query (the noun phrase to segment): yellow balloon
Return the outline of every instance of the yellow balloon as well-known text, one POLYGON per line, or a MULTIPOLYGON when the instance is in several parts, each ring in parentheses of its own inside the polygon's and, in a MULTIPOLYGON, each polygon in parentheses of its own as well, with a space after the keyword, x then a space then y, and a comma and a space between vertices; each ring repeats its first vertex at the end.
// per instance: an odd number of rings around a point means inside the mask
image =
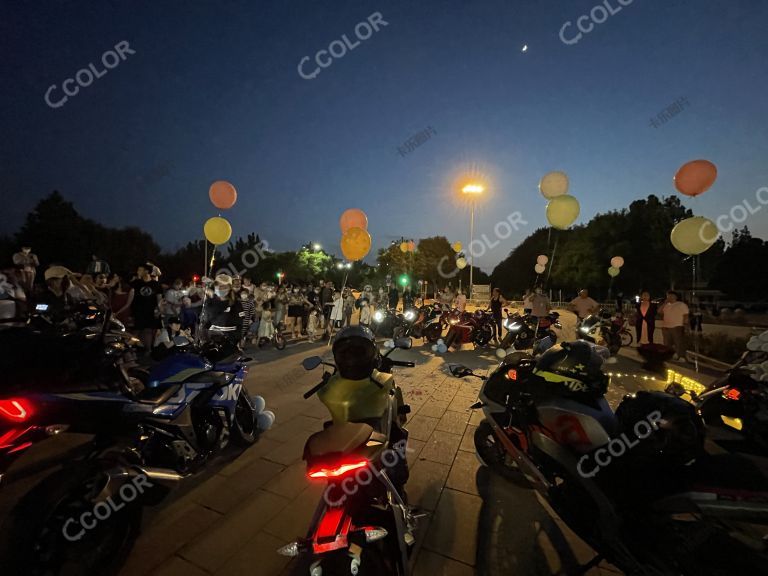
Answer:
POLYGON ((400 246, 399 247, 401 251, 401 252, 405 253, 408 251, 409 247, 407 242, 401 242, 400 246))
POLYGON ((620 272, 619 268, 614 266, 612 266, 608 268, 608 272, 609 276, 614 277, 618 276, 620 272))
POLYGON ((462 248, 462 243, 457 241, 452 244, 452 249, 457 253, 461 252, 462 248))
POLYGON ((710 220, 704 217, 696 216, 681 221, 673 228, 670 235, 670 239, 674 247, 683 254, 690 255, 697 255, 702 253, 709 249, 717 240, 719 236, 719 232, 715 224, 710 220))
POLYGON ((539 189, 541 193, 545 198, 550 199, 567 194, 569 185, 569 181, 567 176, 564 172, 557 171, 546 174, 539 183, 539 189))
POLYGON ((555 228, 563 230, 568 228, 577 218, 580 211, 580 207, 579 203, 575 197, 568 195, 562 195, 551 199, 548 203, 546 209, 546 214, 548 222, 555 228))
POLYGON ((204 235, 208 241, 215 245, 220 245, 226 243, 231 238, 232 230, 230 223, 226 219, 217 216, 207 220, 204 225, 204 235))
POLYGON ((459 257, 456 261, 456 266, 460 269, 464 269, 467 265, 467 261, 464 257, 459 257))
POLYGON ((365 230, 358 227, 351 227, 343 235, 341 241, 341 249, 343 254, 347 260, 354 261, 360 260, 368 254, 371 246, 371 235, 365 230))

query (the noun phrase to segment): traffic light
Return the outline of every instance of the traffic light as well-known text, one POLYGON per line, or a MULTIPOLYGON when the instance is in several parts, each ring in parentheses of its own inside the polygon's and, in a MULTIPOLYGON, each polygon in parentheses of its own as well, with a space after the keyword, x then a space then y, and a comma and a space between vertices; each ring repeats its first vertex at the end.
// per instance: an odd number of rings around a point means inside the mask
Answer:
POLYGON ((399 283, 404 286, 408 285, 409 283, 409 279, 407 275, 403 274, 404 275, 401 275, 399 279, 399 283))

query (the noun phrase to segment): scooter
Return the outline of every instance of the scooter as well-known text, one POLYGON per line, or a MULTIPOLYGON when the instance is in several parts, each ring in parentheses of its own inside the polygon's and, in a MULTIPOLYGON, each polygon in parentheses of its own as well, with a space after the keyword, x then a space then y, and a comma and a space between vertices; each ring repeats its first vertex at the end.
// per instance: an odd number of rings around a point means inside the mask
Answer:
POLYGON ((327 487, 313 517, 306 537, 281 547, 278 551, 282 555, 299 558, 299 573, 330 576, 353 575, 363 576, 378 575, 409 576, 411 572, 408 559, 414 542, 418 516, 405 502, 404 489, 407 473, 405 445, 407 436, 402 427, 410 408, 402 402, 402 394, 390 374, 392 366, 412 367, 415 363, 392 360, 389 356, 393 350, 411 348, 411 338, 395 340, 395 346, 383 356, 380 369, 370 377, 370 386, 356 386, 354 395, 350 396, 348 381, 335 375, 336 367, 317 356, 306 358, 302 365, 309 371, 323 364, 333 370, 324 372, 320 383, 303 395, 305 399, 317 393, 334 417, 323 430, 309 437, 304 450, 308 478, 327 482, 327 487))
POLYGON ((524 352, 509 354, 487 378, 461 365, 450 365, 450 372, 457 377, 475 376, 484 382, 474 409, 482 409, 485 415, 474 436, 476 451, 483 464, 507 478, 534 488, 569 526, 598 553, 577 572, 582 575, 604 559, 630 575, 696 576, 730 574, 765 574, 768 569, 766 538, 768 534, 768 508, 765 475, 750 461, 730 455, 714 456, 704 452, 704 427, 691 404, 661 392, 641 392, 626 396, 614 413, 605 399, 610 379, 600 369, 609 352, 585 341, 558 345, 536 359, 524 352))

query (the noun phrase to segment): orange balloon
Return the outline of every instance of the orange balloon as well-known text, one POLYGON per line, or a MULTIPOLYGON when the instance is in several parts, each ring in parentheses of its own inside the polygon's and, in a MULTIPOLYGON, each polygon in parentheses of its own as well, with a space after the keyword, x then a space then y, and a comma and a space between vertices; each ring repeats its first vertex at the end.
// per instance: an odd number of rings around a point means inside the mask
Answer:
POLYGON ((343 234, 341 241, 341 249, 344 256, 347 260, 353 261, 362 260, 369 252, 371 245, 371 235, 365 230, 358 227, 352 227, 343 234))
POLYGON ((678 191, 685 195, 694 197, 703 193, 711 187, 717 178, 717 168, 713 163, 707 160, 695 160, 687 163, 680 167, 674 178, 674 184, 678 191))
POLYGON ((366 215, 361 209, 352 208, 345 211, 340 218, 340 226, 342 234, 344 234, 351 228, 356 227, 367 231, 368 220, 366 215))
POLYGON ((237 193, 235 188, 231 183, 221 180, 220 181, 216 181, 210 186, 209 193, 209 198, 214 206, 220 209, 229 209, 236 203, 237 197, 237 193))

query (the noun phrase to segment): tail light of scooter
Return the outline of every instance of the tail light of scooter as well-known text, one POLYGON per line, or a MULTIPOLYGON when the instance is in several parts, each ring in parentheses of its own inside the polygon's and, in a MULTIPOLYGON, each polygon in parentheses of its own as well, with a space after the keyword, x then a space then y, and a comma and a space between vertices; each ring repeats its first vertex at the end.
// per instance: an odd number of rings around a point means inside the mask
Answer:
POLYGON ((314 468, 308 471, 308 477, 317 479, 318 478, 338 478, 352 471, 366 467, 368 464, 368 460, 354 460, 356 461, 341 462, 331 467, 320 467, 314 468))
POLYGON ((723 396, 729 400, 738 401, 741 397, 741 393, 739 389, 735 388, 731 388, 724 392, 723 391, 723 396))
POLYGON ((0 399, 0 418, 7 420, 14 423, 22 423, 28 421, 34 413, 34 409, 33 405, 28 399, 22 398, 10 398, 6 399, 0 399))

